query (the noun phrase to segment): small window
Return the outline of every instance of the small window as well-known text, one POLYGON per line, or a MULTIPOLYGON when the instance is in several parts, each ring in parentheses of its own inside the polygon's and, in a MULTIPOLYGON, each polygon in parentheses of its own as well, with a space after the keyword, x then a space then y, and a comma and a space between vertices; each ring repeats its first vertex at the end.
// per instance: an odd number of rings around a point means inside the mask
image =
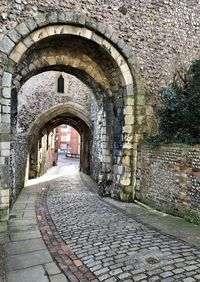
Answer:
POLYGON ((64 79, 62 75, 60 75, 60 77, 58 79, 58 90, 57 88, 58 92, 59 93, 64 93, 64 79))

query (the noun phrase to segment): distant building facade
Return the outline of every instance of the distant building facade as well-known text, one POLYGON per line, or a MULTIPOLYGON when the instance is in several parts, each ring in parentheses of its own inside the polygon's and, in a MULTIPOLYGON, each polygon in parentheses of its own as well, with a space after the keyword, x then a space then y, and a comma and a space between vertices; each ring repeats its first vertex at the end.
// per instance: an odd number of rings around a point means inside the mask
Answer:
POLYGON ((64 124, 56 128, 58 144, 58 150, 61 151, 65 151, 66 154, 70 156, 79 156, 80 154, 80 137, 79 133, 72 127, 64 124))

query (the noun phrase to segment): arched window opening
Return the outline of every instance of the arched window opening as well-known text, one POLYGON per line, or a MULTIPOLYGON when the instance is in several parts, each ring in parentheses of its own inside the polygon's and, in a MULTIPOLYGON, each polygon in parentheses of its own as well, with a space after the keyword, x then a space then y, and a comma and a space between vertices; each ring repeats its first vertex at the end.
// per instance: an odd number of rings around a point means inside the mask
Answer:
POLYGON ((60 77, 58 79, 58 85, 57 83, 58 87, 57 86, 58 93, 64 93, 64 79, 62 75, 60 75, 60 77))

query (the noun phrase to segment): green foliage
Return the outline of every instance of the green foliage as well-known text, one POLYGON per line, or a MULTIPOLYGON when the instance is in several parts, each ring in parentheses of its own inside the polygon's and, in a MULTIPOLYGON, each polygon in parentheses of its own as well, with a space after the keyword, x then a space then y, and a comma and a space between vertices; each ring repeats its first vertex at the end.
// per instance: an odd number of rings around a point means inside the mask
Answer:
POLYGON ((200 60, 194 62, 185 76, 179 74, 178 79, 175 79, 171 89, 163 89, 161 93, 163 97, 164 102, 164 106, 162 108, 158 109, 157 114, 160 122, 159 123, 161 139, 168 143, 175 142, 192 144, 196 143, 200 143, 200 60))
POLYGON ((200 225, 200 217, 196 214, 193 213, 189 213, 189 214, 184 217, 184 218, 186 221, 196 225, 200 225))
POLYGON ((163 140, 161 137, 162 136, 156 135, 155 136, 151 136, 147 137, 142 141, 145 143, 150 143, 151 145, 155 145, 156 146, 160 144, 163 140))

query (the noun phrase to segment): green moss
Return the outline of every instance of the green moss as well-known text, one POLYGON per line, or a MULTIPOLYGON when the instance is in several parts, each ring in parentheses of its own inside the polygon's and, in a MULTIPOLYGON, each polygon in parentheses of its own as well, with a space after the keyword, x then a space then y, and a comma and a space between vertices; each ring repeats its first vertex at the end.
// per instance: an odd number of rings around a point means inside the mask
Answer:
POLYGON ((122 192, 121 194, 120 192, 120 197, 121 201, 126 202, 133 202, 133 197, 132 193, 130 193, 122 192))
POLYGON ((7 231, 8 226, 7 221, 3 221, 5 222, 0 222, 0 233, 3 233, 7 231))
POLYGON ((194 213, 190 212, 189 214, 184 217, 184 218, 186 221, 196 225, 200 225, 200 216, 194 213))
POLYGON ((9 211, 7 206, 6 208, 4 208, 0 209, 0 220, 2 221, 8 219, 8 215, 9 211))

